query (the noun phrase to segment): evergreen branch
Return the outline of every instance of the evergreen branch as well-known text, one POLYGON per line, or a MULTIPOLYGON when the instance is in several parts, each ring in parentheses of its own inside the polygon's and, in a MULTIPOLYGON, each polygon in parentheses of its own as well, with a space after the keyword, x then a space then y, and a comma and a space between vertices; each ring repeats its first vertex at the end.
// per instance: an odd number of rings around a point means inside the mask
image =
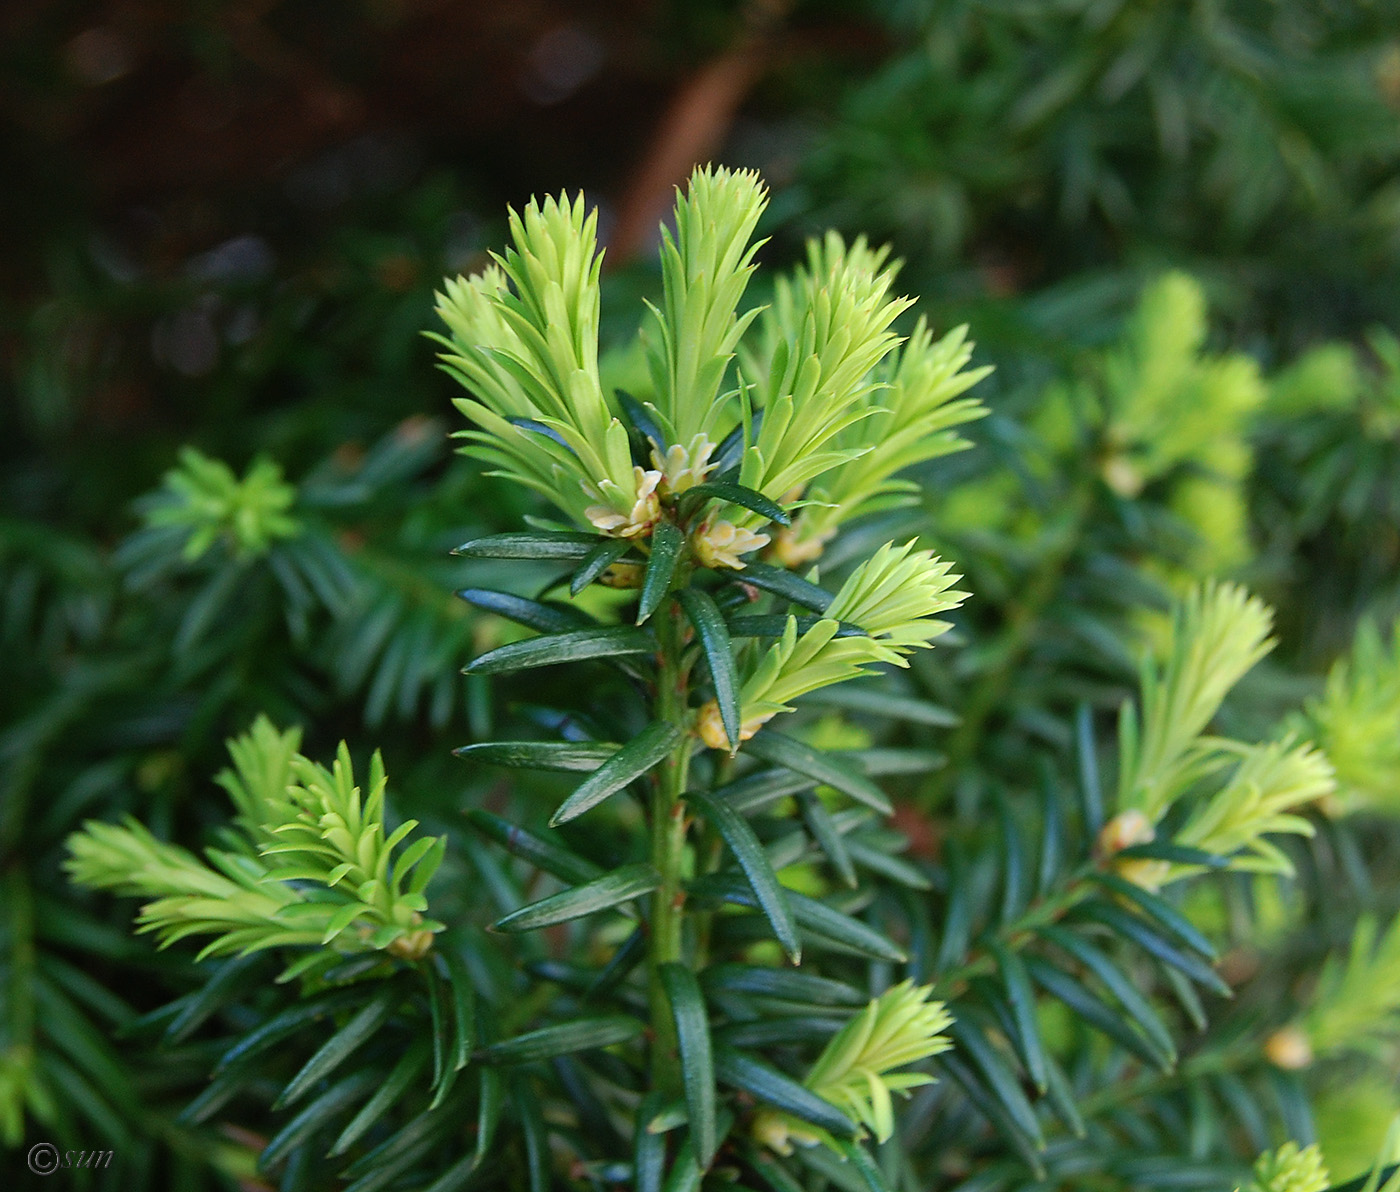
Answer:
POLYGON ((1400 809, 1400 735, 1394 727, 1400 722, 1400 633, 1393 628, 1387 643, 1373 621, 1366 620, 1358 627, 1351 651, 1331 667, 1323 694, 1307 702, 1300 725, 1316 740, 1336 769, 1337 793, 1326 806, 1342 813, 1368 809, 1387 812, 1400 809))
MULTIPOLYGON (((862 238, 848 247, 834 232, 810 245, 807 268, 798 270, 793 280, 779 282, 773 306, 760 317, 763 356, 751 359, 744 371, 757 386, 754 397, 764 416, 754 440, 741 457, 739 482, 781 502, 827 470, 865 451, 874 440, 867 436, 859 447, 840 449, 833 440, 845 429, 868 418, 874 409, 862 401, 882 385, 870 378, 873 370, 895 347, 898 341, 889 324, 911 304, 909 299, 887 297, 894 270, 884 267, 888 250, 871 250, 862 238)), ((753 514, 740 518, 740 524, 752 523, 753 514)))
MULTIPOLYGON (((753 232, 768 200, 757 173, 702 166, 694 171, 675 208, 675 235, 663 226, 661 249, 663 296, 661 309, 652 308, 654 329, 647 342, 648 364, 657 401, 651 409, 668 441, 654 445, 660 452, 677 445, 719 442, 720 422, 726 404, 719 391, 739 342, 758 311, 737 315, 738 304, 756 267, 753 259, 762 242, 752 242, 753 232)), ((682 491, 673 478, 672 489, 682 491)), ((699 454, 692 445, 691 458, 699 454)))
POLYGON ((1175 609, 1165 665, 1159 670, 1150 660, 1143 665, 1140 715, 1125 705, 1120 722, 1119 806, 1124 810, 1136 810, 1150 822, 1156 823, 1178 797, 1215 762, 1214 751, 1201 737, 1231 687, 1273 647, 1268 635, 1273 617, 1265 605, 1235 585, 1210 583, 1194 589, 1175 609))
POLYGON ((992 371, 990 366, 965 370, 974 346, 966 340, 967 326, 957 327, 936 342, 922 315, 907 341, 890 353, 879 372, 889 388, 868 392, 861 401, 873 410, 871 421, 850 426, 838 438, 838 444, 854 450, 867 445, 869 450, 829 470, 811 490, 811 502, 791 528, 782 530, 776 538, 776 554, 786 566, 797 567, 819 556, 825 545, 847 521, 913 502, 914 483, 894 480, 895 476, 925 462, 972 446, 952 428, 985 416, 989 411, 975 398, 955 400, 992 371))
POLYGON ((1316 1144, 1301 1149, 1296 1143, 1289 1142, 1275 1150, 1262 1155, 1255 1165, 1252 1182, 1239 1192, 1324 1192, 1330 1186, 1330 1178, 1320 1150, 1316 1144))
MULTIPOLYGON (((789 616, 782 638, 765 653, 743 683, 741 692, 742 718, 741 740, 750 739, 772 716, 791 710, 790 702, 803 694, 860 676, 867 667, 880 663, 907 666, 905 656, 917 648, 926 648, 951 626, 935 616, 958 606, 967 594, 950 589, 959 577, 950 574, 952 566, 927 552, 915 552, 912 541, 900 548, 888 543, 852 573, 817 623, 799 635, 796 618, 789 616), (860 627, 865 635, 837 636, 843 621, 860 627)), ((718 707, 705 706, 701 714, 699 730, 704 742, 714 748, 726 747, 718 707)))
POLYGON ((187 563, 201 558, 219 540, 225 541, 236 560, 262 556, 278 540, 294 537, 301 532, 300 522, 289 513, 296 499, 296 490, 284 482, 281 468, 268 458, 256 458, 241 481, 224 462, 207 457, 190 446, 180 451, 179 464, 164 476, 163 489, 144 502, 144 520, 150 528, 186 531, 181 554, 187 563))
MULTIPOLYGON (((881 1143, 888 1141, 893 1132, 892 1092, 907 1095, 914 1089, 934 1082, 929 1074, 894 1071, 941 1053, 953 1045, 943 1033, 954 1021, 941 1002, 929 1002, 930 990, 907 980, 883 993, 834 1034, 805 1077, 804 1086, 823 1100, 834 1105, 881 1143)), ((828 1132, 781 1110, 764 1110, 752 1126, 756 1138, 782 1155, 792 1154, 792 1143, 807 1146, 821 1143, 840 1153, 841 1148, 828 1132)))
POLYGON ((1400 1032, 1400 915, 1381 932, 1374 917, 1367 915, 1358 921, 1345 958, 1331 955, 1324 965, 1310 1006, 1299 1024, 1309 1058, 1345 1051, 1374 1052, 1400 1032))
POLYGON ((160 841, 133 819, 120 826, 90 821, 69 840, 68 872, 79 885, 153 899, 141 909, 141 929, 157 933, 163 947, 194 934, 215 936, 199 956, 242 954, 274 947, 333 947, 336 954, 382 949, 411 960, 424 955, 442 925, 422 916, 428 906, 422 892, 442 857, 443 839, 422 838, 398 852, 417 824, 410 820, 386 838, 384 822, 385 774, 376 753, 363 800, 344 743, 330 771, 297 753, 298 731, 279 733, 262 717, 245 736, 228 744, 236 766, 218 779, 234 800, 242 835, 230 835, 235 851, 207 850, 208 864, 183 849, 160 841))

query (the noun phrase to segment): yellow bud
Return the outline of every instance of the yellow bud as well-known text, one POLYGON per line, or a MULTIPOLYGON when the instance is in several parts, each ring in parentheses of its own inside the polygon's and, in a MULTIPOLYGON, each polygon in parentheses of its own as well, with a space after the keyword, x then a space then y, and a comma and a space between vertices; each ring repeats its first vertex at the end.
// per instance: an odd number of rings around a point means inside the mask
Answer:
POLYGON ((1309 1067, 1313 1063, 1314 1053, 1310 1042, 1304 1031, 1298 1025, 1289 1025, 1273 1033, 1264 1044, 1264 1054, 1269 1061, 1281 1069, 1295 1071, 1309 1067))
MULTIPOLYGON (((713 749, 729 751, 729 743, 717 702, 711 699, 699 711, 696 731, 704 744, 713 749)), ((740 741, 746 741, 752 738, 767 721, 772 718, 773 713, 766 713, 741 722, 740 741)))
POLYGON ((639 589, 643 585, 646 569, 646 564, 631 562, 615 562, 608 567, 599 578, 599 582, 605 586, 617 589, 639 589))
MULTIPOLYGON (((635 538, 649 534, 661 513, 659 499, 656 490, 661 478, 661 472, 633 466, 634 504, 625 512, 609 504, 592 505, 585 509, 585 516, 594 527, 614 537, 635 538)), ((584 483, 584 491, 593 496, 602 496, 602 488, 584 483)))
POLYGON ((834 535, 834 531, 812 534, 804 534, 800 523, 780 529, 773 541, 773 554, 783 566, 795 569, 820 557, 827 543, 834 535))
POLYGON ((653 445, 651 459, 656 469, 663 473, 659 489, 664 495, 678 495, 703 482, 716 465, 709 460, 716 447, 704 433, 694 435, 688 447, 673 443, 663 454, 653 445))
POLYGON ((1170 873, 1170 863, 1160 860, 1135 859, 1117 861, 1115 868, 1118 874, 1125 880, 1143 889, 1153 893, 1159 892, 1170 873))
POLYGON ((1133 845, 1148 843, 1156 837, 1154 827, 1143 812, 1137 809, 1130 809, 1120 813, 1105 824, 1098 837, 1098 849, 1103 856, 1111 856, 1133 845))
POLYGON ((691 544, 696 557, 703 567, 742 569, 744 564, 740 556, 768 545, 769 535, 751 531, 724 520, 712 523, 706 520, 692 535, 691 544))
POLYGON ((422 929, 396 939, 388 945, 387 951, 399 958, 410 961, 418 961, 431 949, 433 942, 433 932, 422 929))
MULTIPOLYGON (((1130 809, 1120 813, 1103 826, 1098 839, 1098 852, 1108 859, 1132 845, 1148 843, 1155 838, 1154 827, 1144 813, 1137 809, 1130 809)), ((1124 859, 1116 862, 1114 868, 1122 878, 1144 889, 1155 892, 1161 888, 1171 870, 1167 862, 1150 859, 1124 859)))
POLYGON ((764 1109, 754 1116, 751 1128, 753 1136, 762 1145, 780 1155, 789 1156, 793 1153, 790 1137, 790 1129, 784 1118, 775 1111, 764 1109))
POLYGON ((729 745, 717 702, 712 699, 701 708, 697 724, 697 732, 704 744, 713 749, 728 749, 729 745))
POLYGON ((1137 497, 1141 492, 1144 485, 1144 478, 1132 462, 1123 456, 1114 454, 1104 461, 1102 471, 1103 479, 1110 489, 1120 496, 1130 499, 1137 497))

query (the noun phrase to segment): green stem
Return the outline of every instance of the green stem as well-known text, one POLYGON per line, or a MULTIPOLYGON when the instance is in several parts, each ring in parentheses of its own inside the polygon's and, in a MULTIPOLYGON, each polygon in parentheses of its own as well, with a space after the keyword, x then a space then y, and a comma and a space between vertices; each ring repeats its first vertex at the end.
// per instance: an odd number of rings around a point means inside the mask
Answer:
MULTIPOLYGON (((682 934, 684 893, 682 868, 687 832, 687 819, 682 796, 686 788, 693 740, 689 732, 656 772, 652 795, 650 822, 652 862, 662 880, 653 898, 648 949, 649 994, 653 1035, 651 1072, 653 1088, 669 1094, 679 1093, 681 1085, 674 1020, 658 973, 662 964, 685 963, 682 934)), ((660 663, 655 711, 660 720, 687 729, 690 669, 682 664, 682 645, 678 608, 672 604, 660 610, 656 625, 660 648, 660 663)))
MULTIPOLYGON (((697 849, 696 869, 699 876, 717 872, 722 862, 724 846, 722 838, 711 823, 706 822, 697 849)), ((704 968, 709 962, 712 931, 717 910, 704 910, 696 913, 694 921, 696 968, 704 968)), ((718 754, 711 781, 714 788, 723 787, 732 779, 736 759, 725 754, 718 754)))
POLYGON ((1246 1036, 1227 1044, 1221 1050, 1199 1052, 1168 1072, 1148 1071, 1090 1094, 1078 1103, 1081 1114, 1087 1121, 1120 1107, 1192 1082, 1205 1076, 1234 1073, 1260 1063, 1261 1057, 1257 1040, 1246 1036))

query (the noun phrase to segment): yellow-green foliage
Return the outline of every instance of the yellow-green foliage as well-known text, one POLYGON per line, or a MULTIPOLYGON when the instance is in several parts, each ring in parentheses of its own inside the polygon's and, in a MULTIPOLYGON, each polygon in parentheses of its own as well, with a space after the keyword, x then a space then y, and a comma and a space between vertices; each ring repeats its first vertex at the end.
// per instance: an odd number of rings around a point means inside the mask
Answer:
POLYGON ((146 523, 153 527, 180 527, 190 531, 182 552, 188 562, 202 557, 218 540, 224 540, 237 559, 263 554, 277 540, 294 536, 301 530, 298 521, 288 513, 296 498, 296 490, 284 482, 281 467, 264 457, 254 461, 241 481, 224 462, 209 458, 190 446, 180 450, 179 465, 164 476, 164 489, 146 512, 146 523))
POLYGON ((1207 771, 1212 745, 1201 737, 1231 688, 1271 649, 1272 614, 1264 603, 1235 584, 1207 584, 1192 591, 1176 608, 1164 666, 1159 669, 1150 659, 1144 663, 1140 718, 1130 705, 1125 706, 1120 741, 1119 808, 1139 810, 1155 823, 1182 792, 1207 771))
POLYGON ((860 239, 849 247, 833 232, 824 241, 811 244, 807 268, 779 282, 773 303, 760 317, 758 324, 763 345, 762 364, 752 357, 745 362, 755 389, 755 403, 763 412, 762 422, 742 456, 739 482, 778 501, 803 488, 816 477, 857 456, 877 440, 877 427, 866 428, 857 447, 840 447, 837 435, 876 412, 874 404, 864 400, 882 386, 872 373, 900 342, 890 324, 913 303, 907 298, 890 296, 894 272, 885 262, 888 250, 871 251, 860 239))
POLYGON ((1391 814, 1400 813, 1400 635, 1393 627, 1387 643, 1372 621, 1364 621, 1358 629, 1350 656, 1339 659, 1328 675, 1324 693, 1307 704, 1303 722, 1332 761, 1337 775, 1337 793, 1329 805, 1339 811, 1376 810, 1391 814))
POLYGON ((338 953, 382 948, 408 958, 423 954, 442 925, 422 917, 428 906, 422 892, 442 858, 444 838, 421 838, 394 855, 417 825, 409 820, 386 838, 384 820, 385 774, 376 753, 365 793, 356 784, 345 744, 330 770, 298 754, 299 731, 280 732, 261 717, 248 733, 228 744, 235 766, 218 777, 236 805, 238 830, 224 833, 227 849, 206 849, 207 863, 181 847, 160 841, 135 819, 119 825, 90 821, 69 839, 68 872, 77 884, 153 899, 140 909, 141 930, 156 932, 163 947, 195 934, 214 936, 199 955, 221 955, 292 946, 334 950, 309 956, 308 963, 321 963, 338 953))
POLYGON ((789 616, 783 637, 760 657, 742 685, 742 712, 747 736, 779 712, 791 711, 790 701, 803 694, 856 677, 878 662, 906 667, 905 654, 926 646, 951 627, 936 616, 957 607, 967 595, 951 588, 960 577, 951 574, 951 566, 926 551, 914 551, 912 542, 900 547, 885 545, 850 575, 820 621, 799 635, 797 619, 789 616), (837 636, 843 623, 858 626, 865 634, 837 636))
POLYGON ((858 517, 910 503, 919 490, 914 482, 893 478, 913 466, 972 445, 952 428, 983 416, 989 411, 975 398, 959 397, 991 371, 990 367, 965 369, 974 347, 966 338, 967 326, 960 326, 936 341, 922 316, 907 341, 892 353, 880 370, 888 388, 870 392, 861 401, 872 409, 872 422, 852 425, 837 441, 844 447, 865 447, 865 452, 830 470, 812 490, 812 503, 778 539, 780 553, 790 566, 817 556, 841 525, 858 517))
POLYGON ((1232 753, 1239 761, 1227 781, 1195 809, 1175 839, 1180 843, 1218 855, 1231 856, 1233 867, 1267 873, 1290 873, 1292 867, 1283 853, 1263 837, 1270 834, 1312 835, 1313 829, 1307 821, 1288 811, 1314 803, 1333 789, 1332 771, 1326 756, 1308 743, 1295 745, 1291 739, 1254 745, 1220 741, 1218 748, 1220 758, 1228 762, 1232 753))
MULTIPOLYGON (((1270 650, 1270 609, 1236 585, 1209 583, 1193 590, 1177 605, 1162 667, 1144 664, 1140 710, 1126 703, 1120 716, 1119 815, 1105 830, 1104 844, 1112 851, 1152 839, 1159 824, 1181 799, 1191 798, 1190 812, 1174 839, 1177 843, 1231 858, 1233 867, 1267 873, 1290 873, 1288 858, 1265 836, 1280 833, 1311 835, 1311 824, 1291 812, 1330 794, 1335 784, 1327 758, 1313 746, 1288 737, 1274 742, 1246 743, 1205 734, 1228 691, 1270 650)), ((1144 884, 1158 885, 1196 871, 1189 865, 1133 866, 1129 875, 1144 884)))
POLYGON ((1324 1192, 1329 1183, 1329 1174, 1319 1147, 1315 1144, 1301 1150, 1296 1143, 1290 1142, 1260 1157, 1255 1166, 1252 1181, 1243 1192, 1324 1192))
POLYGON ((1276 416, 1295 416, 1344 407, 1354 402, 1361 389, 1362 380, 1354 349, 1344 344, 1323 344, 1311 350, 1270 378, 1267 409, 1269 414, 1276 416))
POLYGON ((746 329, 760 311, 756 307, 740 316, 737 308, 755 268, 754 257, 763 241, 751 242, 756 225, 767 204, 767 193, 756 173, 707 168, 696 170, 675 208, 676 235, 662 229, 663 303, 646 331, 647 360, 654 396, 651 411, 670 444, 688 444, 699 434, 716 444, 721 436, 718 421, 732 402, 720 391, 729 364, 746 329))
POLYGON ((1239 565, 1249 554, 1243 483, 1253 463, 1247 437, 1250 416, 1264 402, 1265 388, 1255 361, 1241 353, 1214 355, 1205 349, 1208 327, 1205 297, 1198 283, 1182 273, 1168 273, 1147 288, 1121 341, 1098 358, 1086 379, 1051 387, 1035 425, 1047 443, 1060 454, 1080 448, 1077 426, 1095 427, 1099 442, 1101 476, 1110 488, 1126 498, 1137 497, 1148 485, 1167 482, 1166 503, 1196 531, 1199 545, 1190 568, 1195 575, 1208 575, 1239 565))
MULTIPOLYGON (((933 1080, 925 1073, 895 1071, 946 1050, 952 1045, 942 1033, 953 1021, 942 1003, 928 1001, 931 990, 906 980, 872 1001, 831 1038, 804 1081, 807 1088, 839 1108, 883 1143, 893 1134, 893 1094, 904 1094, 933 1080)), ((766 1110, 755 1126, 756 1136, 776 1150, 788 1154, 792 1142, 808 1145, 833 1142, 825 1132, 788 1114, 766 1110)))
POLYGON ((472 278, 446 282, 437 308, 451 338, 435 337, 446 349, 440 356, 444 369, 461 381, 474 396, 455 400, 476 428, 458 433, 472 444, 465 451, 494 465, 497 470, 549 498, 567 515, 586 524, 584 509, 599 500, 620 513, 631 510, 639 496, 626 430, 613 413, 602 390, 597 361, 601 254, 596 243, 596 212, 588 214, 581 195, 574 202, 563 196, 529 203, 522 214, 510 213, 513 247, 492 266, 472 278))
MULTIPOLYGON (((603 388, 598 363, 599 254, 595 215, 586 215, 582 199, 551 198, 510 216, 513 247, 478 275, 446 282, 437 307, 449 336, 438 336, 442 366, 471 392, 455 403, 472 422, 465 451, 547 498, 575 525, 643 543, 663 516, 663 503, 702 482, 720 465, 719 448, 734 434, 725 468, 737 465, 739 483, 776 501, 795 503, 821 475, 846 467, 833 481, 840 509, 801 535, 812 558, 838 519, 884 508, 904 491, 893 473, 962 445, 949 428, 978 414, 976 402, 952 401, 986 371, 962 372, 970 353, 961 330, 936 343, 921 323, 903 356, 893 356, 901 341, 891 325, 912 301, 892 294, 888 252, 858 240, 849 246, 834 233, 811 245, 807 265, 779 282, 770 306, 739 311, 758 245, 750 241, 767 196, 754 172, 698 169, 676 207, 676 232, 662 237, 663 299, 641 334, 651 391, 636 429, 650 442, 649 467, 632 461, 628 434, 603 388), (752 323, 757 344, 739 343, 752 323), (731 360, 742 360, 731 381, 731 360)), ((705 566, 743 567, 739 557, 768 544, 769 536, 753 532, 769 518, 747 507, 722 505, 692 540, 705 566)), ((814 492, 809 498, 824 507, 833 500, 814 492)))
POLYGON ((1319 1055, 1347 1051, 1374 1054, 1400 1036, 1400 915, 1381 933, 1375 919, 1366 915, 1358 923, 1346 958, 1331 955, 1324 966, 1311 1004, 1301 1023, 1313 1051, 1319 1055))

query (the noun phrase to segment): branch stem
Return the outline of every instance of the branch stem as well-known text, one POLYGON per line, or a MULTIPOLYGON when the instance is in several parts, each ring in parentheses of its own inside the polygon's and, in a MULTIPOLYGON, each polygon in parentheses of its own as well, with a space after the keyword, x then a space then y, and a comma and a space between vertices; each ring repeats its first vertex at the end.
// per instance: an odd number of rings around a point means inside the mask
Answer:
MULTIPOLYGON (((649 1000, 653 1034, 651 1067, 652 1087, 664 1094, 677 1094, 682 1086, 674 1021, 660 977, 660 967, 668 963, 686 963, 682 932, 684 908, 683 869, 688 823, 682 796, 686 788, 693 738, 688 731, 655 773, 650 809, 651 857, 662 882, 653 896, 648 949, 649 1000)), ((688 726, 689 667, 682 661, 683 645, 678 606, 669 601, 656 618, 660 650, 660 662, 655 708, 658 719, 686 730, 688 726)))
MULTIPOLYGON (((1020 952, 1033 938, 1038 928, 1056 923, 1093 892, 1094 888, 1087 879, 1096 867, 1091 863, 1066 876, 1061 888, 1053 890, 1034 900, 1015 918, 998 926, 990 935, 1013 952, 1020 952)), ((961 964, 940 974, 933 982, 933 995, 950 1001, 965 992, 972 978, 994 971, 995 963, 990 949, 978 942, 968 950, 961 964)))

